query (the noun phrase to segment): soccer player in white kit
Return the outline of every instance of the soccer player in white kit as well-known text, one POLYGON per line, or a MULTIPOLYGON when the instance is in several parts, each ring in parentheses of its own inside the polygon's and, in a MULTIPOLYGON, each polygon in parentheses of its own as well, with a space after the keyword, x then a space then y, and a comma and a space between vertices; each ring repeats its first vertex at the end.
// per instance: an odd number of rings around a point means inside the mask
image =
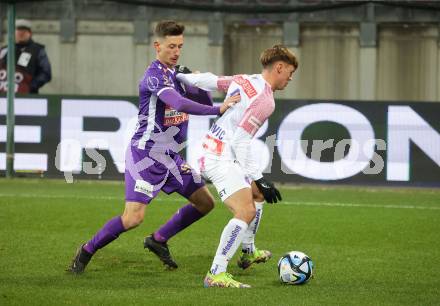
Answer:
POLYGON ((240 75, 232 77, 232 81, 211 74, 189 75, 178 75, 177 78, 189 84, 198 86, 204 89, 220 88, 229 85, 227 96, 241 95, 241 101, 229 109, 212 125, 203 143, 203 155, 199 161, 201 174, 213 183, 217 190, 221 199, 233 213, 233 217, 225 227, 221 235, 219 244, 211 267, 204 280, 204 287, 218 287, 249 288, 250 286, 233 279, 232 275, 227 272, 228 263, 238 249, 242 244, 242 253, 238 262, 239 266, 244 269, 255 263, 267 261, 271 256, 271 252, 255 249, 254 240, 261 218, 263 199, 270 203, 276 202, 281 199, 279 191, 269 182, 263 178, 258 162, 251 153, 251 143, 253 136, 274 111, 275 107, 273 92, 277 90, 284 90, 298 66, 298 62, 294 54, 283 45, 276 45, 263 52, 260 58, 263 69, 261 74, 251 75, 240 75))

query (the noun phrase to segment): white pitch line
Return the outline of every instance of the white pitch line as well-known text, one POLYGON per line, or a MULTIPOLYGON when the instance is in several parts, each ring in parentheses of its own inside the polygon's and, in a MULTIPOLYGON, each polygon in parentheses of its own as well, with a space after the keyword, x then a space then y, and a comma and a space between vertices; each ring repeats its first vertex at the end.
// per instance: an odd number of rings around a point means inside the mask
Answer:
MULTIPOLYGON (((300 202, 282 201, 281 203, 273 205, 285 205, 308 206, 331 207, 348 207, 371 208, 400 209, 407 209, 430 210, 440 210, 440 207, 419 206, 411 205, 378 205, 368 204, 346 203, 317 202, 300 202)), ((111 196, 69 195, 49 195, 27 194, 0 193, 0 197, 32 198, 55 199, 73 199, 96 200, 118 200, 122 201, 124 200, 123 196, 118 197, 116 196, 111 196)), ((157 198, 152 201, 157 202, 167 201, 170 199, 162 198, 157 198)))
POLYGON ((105 200, 123 200, 123 197, 107 196, 91 196, 71 195, 72 196, 66 195, 53 195, 31 194, 20 194, 4 193, 0 193, 0 197, 7 197, 28 198, 34 198, 55 199, 74 199, 105 200))
POLYGON ((430 210, 440 210, 440 207, 419 206, 411 205, 380 205, 366 204, 346 203, 342 203, 320 202, 296 202, 282 201, 281 204, 284 205, 310 206, 316 206, 339 207, 348 207, 371 208, 376 208, 399 209, 409 209, 430 210))

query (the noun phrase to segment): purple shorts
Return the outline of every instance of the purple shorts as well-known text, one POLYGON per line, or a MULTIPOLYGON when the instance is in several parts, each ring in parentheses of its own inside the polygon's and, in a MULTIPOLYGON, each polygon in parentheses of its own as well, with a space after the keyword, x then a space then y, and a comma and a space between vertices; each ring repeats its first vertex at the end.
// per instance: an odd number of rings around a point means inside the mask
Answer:
POLYGON ((161 190, 168 194, 176 192, 188 199, 194 192, 205 185, 204 181, 198 173, 188 165, 184 159, 178 153, 156 155, 150 154, 155 157, 151 159, 149 150, 143 150, 133 146, 129 146, 126 152, 125 187, 125 198, 127 202, 138 202, 146 204, 150 203, 157 195, 161 190))

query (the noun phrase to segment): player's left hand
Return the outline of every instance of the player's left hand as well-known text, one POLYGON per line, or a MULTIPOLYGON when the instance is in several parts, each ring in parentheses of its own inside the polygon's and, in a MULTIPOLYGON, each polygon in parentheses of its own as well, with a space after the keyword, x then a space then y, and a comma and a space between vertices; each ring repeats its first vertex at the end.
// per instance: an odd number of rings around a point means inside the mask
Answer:
POLYGON ((269 204, 276 203, 279 201, 282 201, 281 195, 277 188, 276 189, 274 185, 272 182, 268 181, 263 177, 255 181, 256 185, 263 195, 266 202, 271 203, 269 204))

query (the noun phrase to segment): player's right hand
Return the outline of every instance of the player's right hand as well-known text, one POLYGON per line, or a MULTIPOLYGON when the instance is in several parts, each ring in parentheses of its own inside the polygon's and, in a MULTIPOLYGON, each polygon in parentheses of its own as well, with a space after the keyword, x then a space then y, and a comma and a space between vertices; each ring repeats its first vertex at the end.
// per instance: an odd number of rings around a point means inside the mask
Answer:
POLYGON ((263 195, 266 202, 271 203, 277 203, 277 202, 282 200, 281 195, 277 188, 275 188, 274 184, 268 181, 262 177, 262 178, 259 179, 255 181, 256 185, 263 195))
POLYGON ((228 110, 229 108, 233 106, 241 100, 241 98, 240 94, 236 94, 236 95, 231 96, 225 99, 223 103, 220 107, 220 114, 222 114, 228 110))

